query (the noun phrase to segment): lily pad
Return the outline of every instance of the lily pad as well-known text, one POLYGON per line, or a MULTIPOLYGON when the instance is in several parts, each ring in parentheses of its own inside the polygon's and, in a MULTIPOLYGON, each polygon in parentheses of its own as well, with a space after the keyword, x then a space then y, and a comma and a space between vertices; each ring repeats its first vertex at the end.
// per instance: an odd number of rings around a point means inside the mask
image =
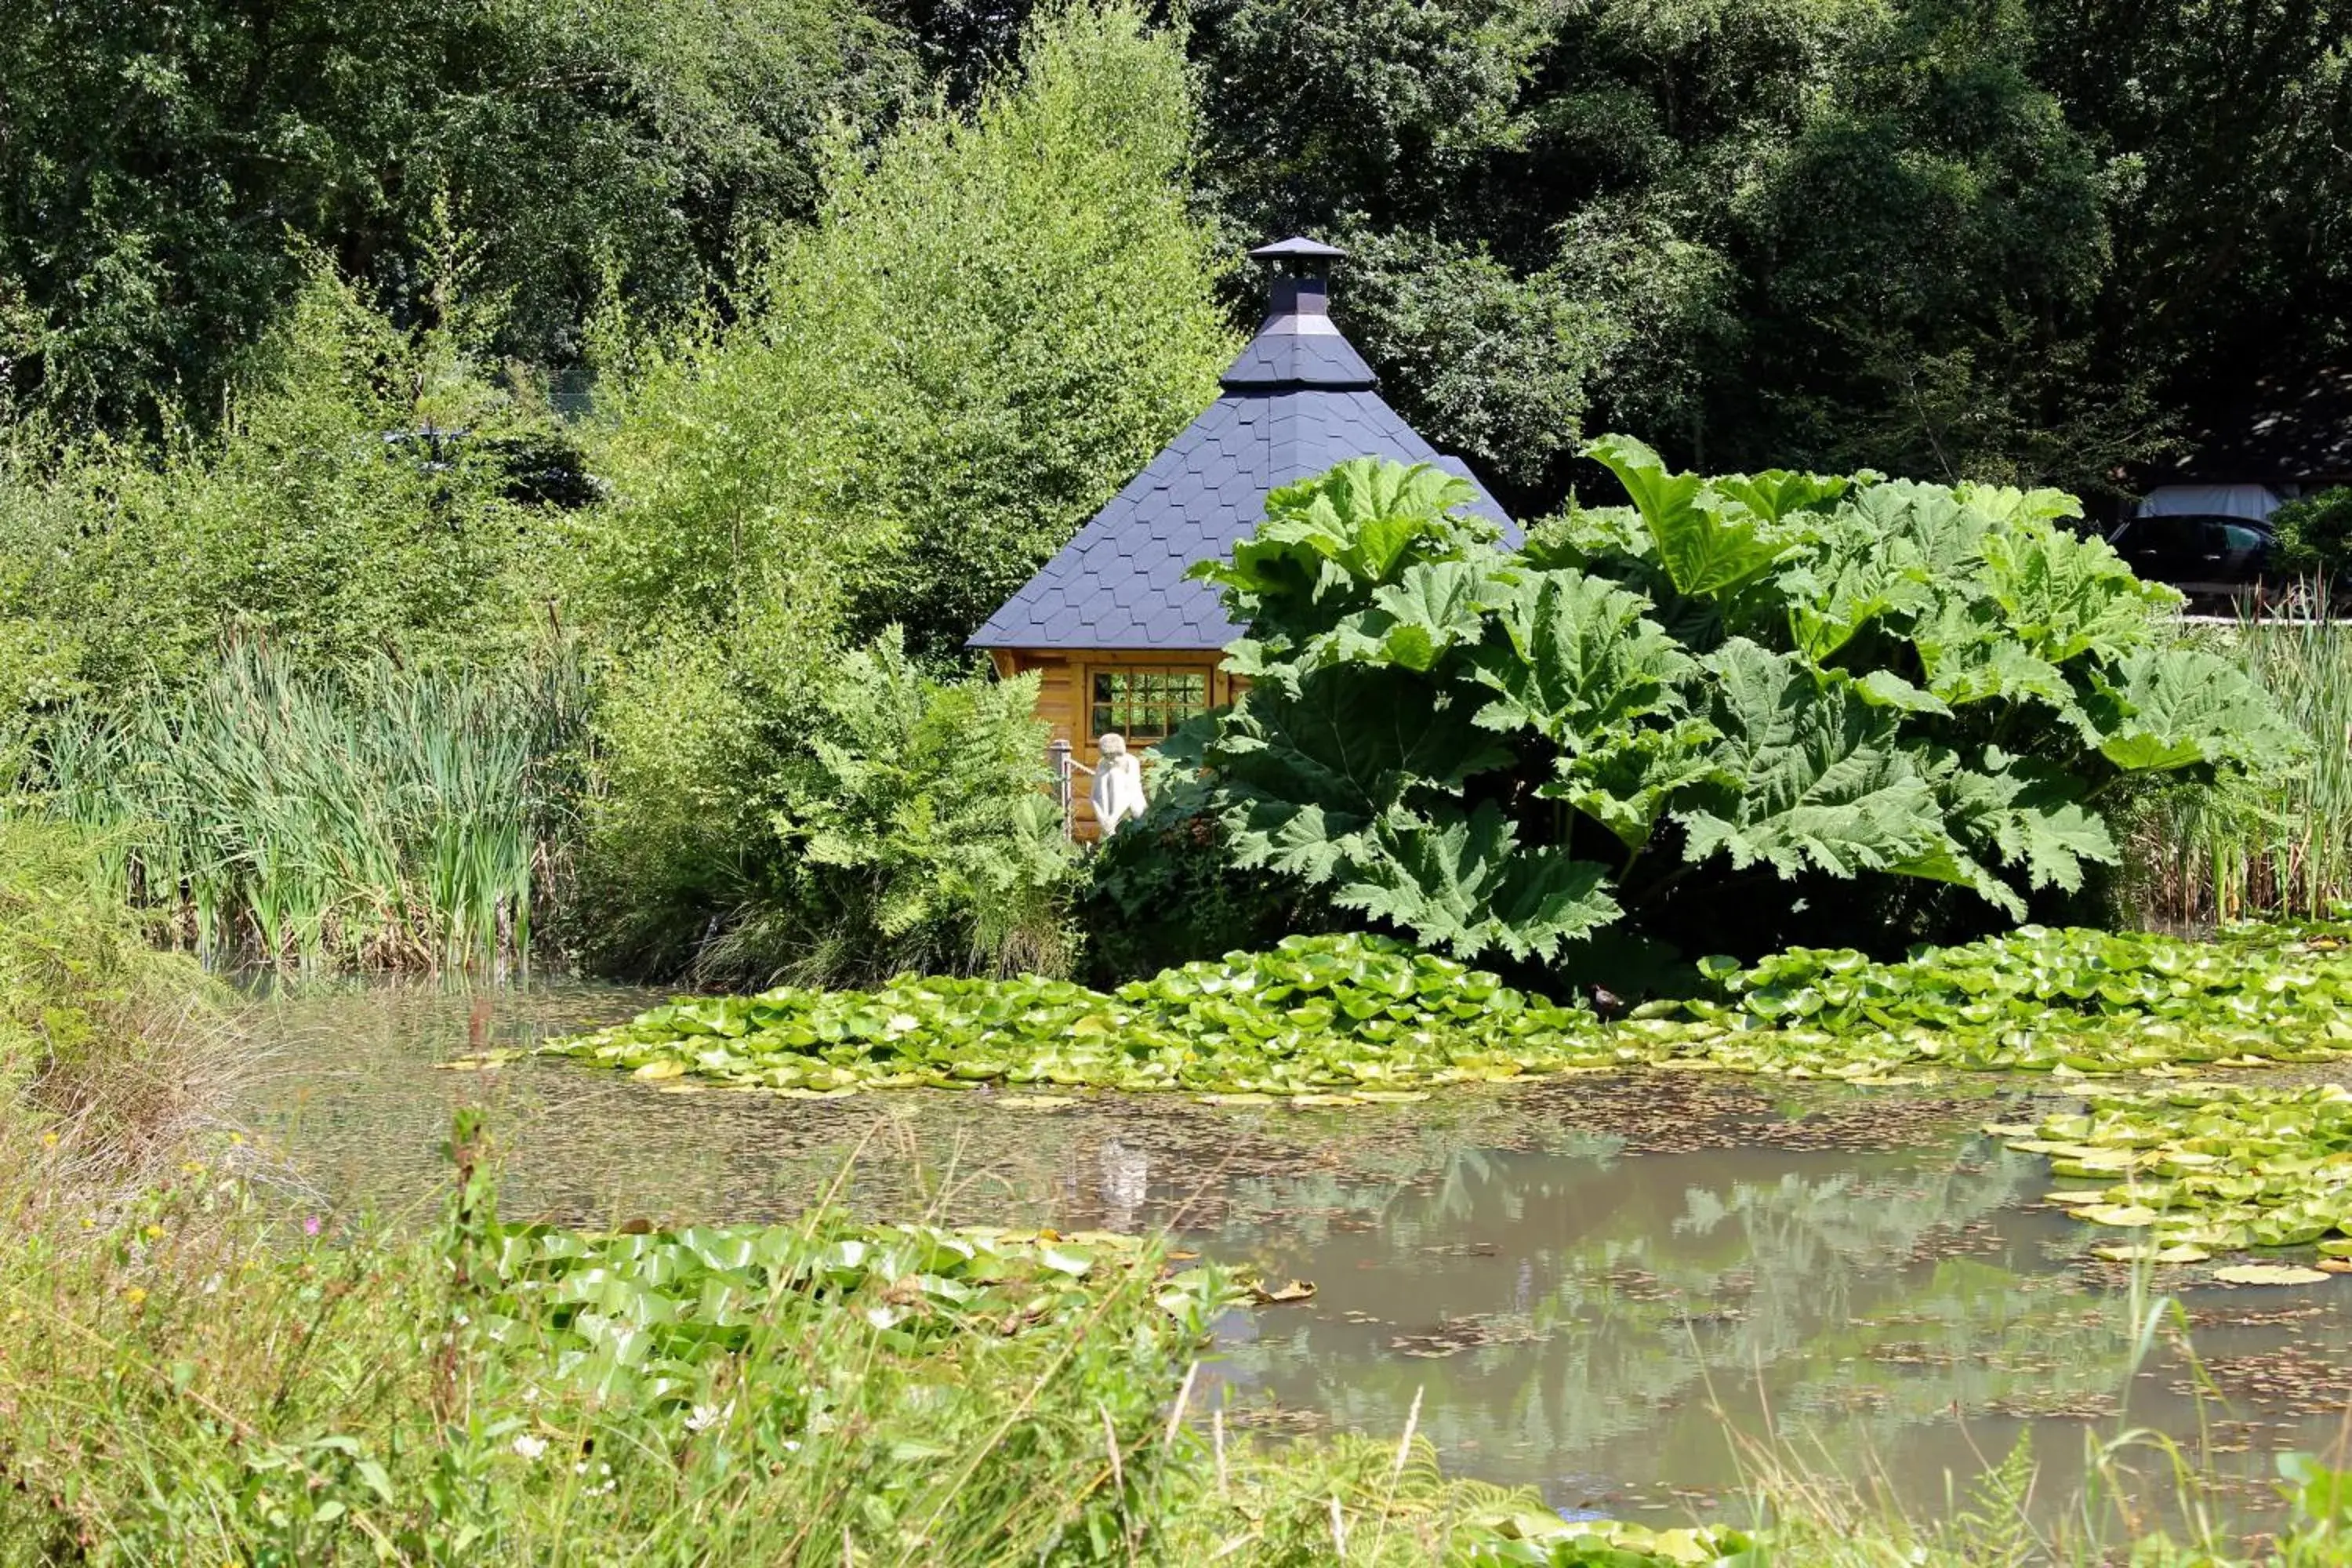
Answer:
POLYGON ((2288 1286, 2324 1283, 2329 1279, 2329 1274, 2315 1268, 2288 1265, 2237 1265, 2213 1270, 2213 1278, 2225 1283, 2253 1286, 2288 1286))

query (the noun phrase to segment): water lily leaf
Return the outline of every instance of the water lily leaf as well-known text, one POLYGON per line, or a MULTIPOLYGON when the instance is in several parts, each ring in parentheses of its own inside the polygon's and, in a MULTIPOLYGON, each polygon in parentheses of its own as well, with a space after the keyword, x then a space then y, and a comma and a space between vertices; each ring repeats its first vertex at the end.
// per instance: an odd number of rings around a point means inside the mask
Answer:
POLYGON ((2226 1283, 2253 1286, 2286 1286, 2325 1283, 2330 1276, 2315 1268, 2288 1265, 2237 1265, 2213 1270, 2213 1278, 2226 1283))
POLYGON ((1310 1300, 1317 1294, 1317 1286, 1309 1281, 1294 1279, 1286 1283, 1269 1286, 1261 1282, 1249 1286, 1249 1295, 1255 1302, 1263 1305, 1297 1303, 1310 1300))

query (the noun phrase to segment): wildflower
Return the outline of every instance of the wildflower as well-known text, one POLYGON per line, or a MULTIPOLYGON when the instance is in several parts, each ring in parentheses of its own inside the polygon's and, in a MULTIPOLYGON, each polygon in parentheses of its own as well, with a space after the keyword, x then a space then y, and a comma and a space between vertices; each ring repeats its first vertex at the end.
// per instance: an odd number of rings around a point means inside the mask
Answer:
POLYGON ((166 1233, 164 1227, 158 1224, 150 1224, 144 1227, 144 1236, 151 1240, 161 1239, 166 1233))
POLYGON ((59 1136, 55 1131, 44 1131, 41 1137, 41 1142, 45 1148, 57 1148, 60 1142, 59 1136))
POLYGON ((536 1462, 545 1452, 548 1446, 546 1441, 533 1434, 526 1432, 517 1436, 513 1443, 514 1451, 526 1460, 536 1462))
POLYGON ((722 1406, 696 1405, 686 1418, 685 1426, 689 1432, 699 1433, 721 1423, 732 1414, 733 1405, 731 1402, 722 1406))
POLYGON ((124 1300, 133 1307, 141 1306, 146 1299, 148 1294, 142 1287, 131 1286, 123 1292, 124 1300))
POLYGON ((305 1215, 302 1227, 306 1237, 314 1237, 320 1234, 321 1227, 320 1218, 317 1215, 305 1215))

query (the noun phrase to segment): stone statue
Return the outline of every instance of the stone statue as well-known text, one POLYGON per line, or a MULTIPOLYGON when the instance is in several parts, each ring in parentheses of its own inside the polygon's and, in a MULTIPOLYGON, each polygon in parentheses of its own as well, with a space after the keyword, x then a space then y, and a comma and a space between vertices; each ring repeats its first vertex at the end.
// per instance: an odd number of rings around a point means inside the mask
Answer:
POLYGON ((1139 760, 1128 751, 1123 736, 1115 732, 1103 734, 1097 741, 1098 763, 1094 768, 1074 761, 1072 765, 1094 775, 1089 799, 1101 834, 1107 837, 1124 820, 1142 816, 1147 805, 1139 760))

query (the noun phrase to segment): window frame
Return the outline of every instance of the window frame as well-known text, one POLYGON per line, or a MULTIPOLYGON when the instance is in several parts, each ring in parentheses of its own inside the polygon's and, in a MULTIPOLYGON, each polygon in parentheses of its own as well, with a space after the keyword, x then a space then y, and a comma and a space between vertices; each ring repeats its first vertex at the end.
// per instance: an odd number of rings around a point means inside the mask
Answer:
POLYGON ((1084 742, 1090 752, 1097 750, 1101 734, 1119 732, 1136 750, 1156 744, 1185 720, 1214 710, 1220 700, 1215 667, 1205 663, 1142 659, 1088 660, 1082 668, 1080 716, 1084 742), (1142 678, 1162 682, 1157 692, 1131 686, 1125 697, 1097 700, 1097 680, 1113 677, 1142 678), (1171 693, 1171 683, 1180 680, 1197 682, 1197 707, 1190 695, 1181 701, 1171 693), (1156 731, 1138 731, 1132 721, 1142 712, 1154 713, 1164 727, 1156 731), (1110 722, 1097 726, 1096 715, 1108 709, 1110 722))

